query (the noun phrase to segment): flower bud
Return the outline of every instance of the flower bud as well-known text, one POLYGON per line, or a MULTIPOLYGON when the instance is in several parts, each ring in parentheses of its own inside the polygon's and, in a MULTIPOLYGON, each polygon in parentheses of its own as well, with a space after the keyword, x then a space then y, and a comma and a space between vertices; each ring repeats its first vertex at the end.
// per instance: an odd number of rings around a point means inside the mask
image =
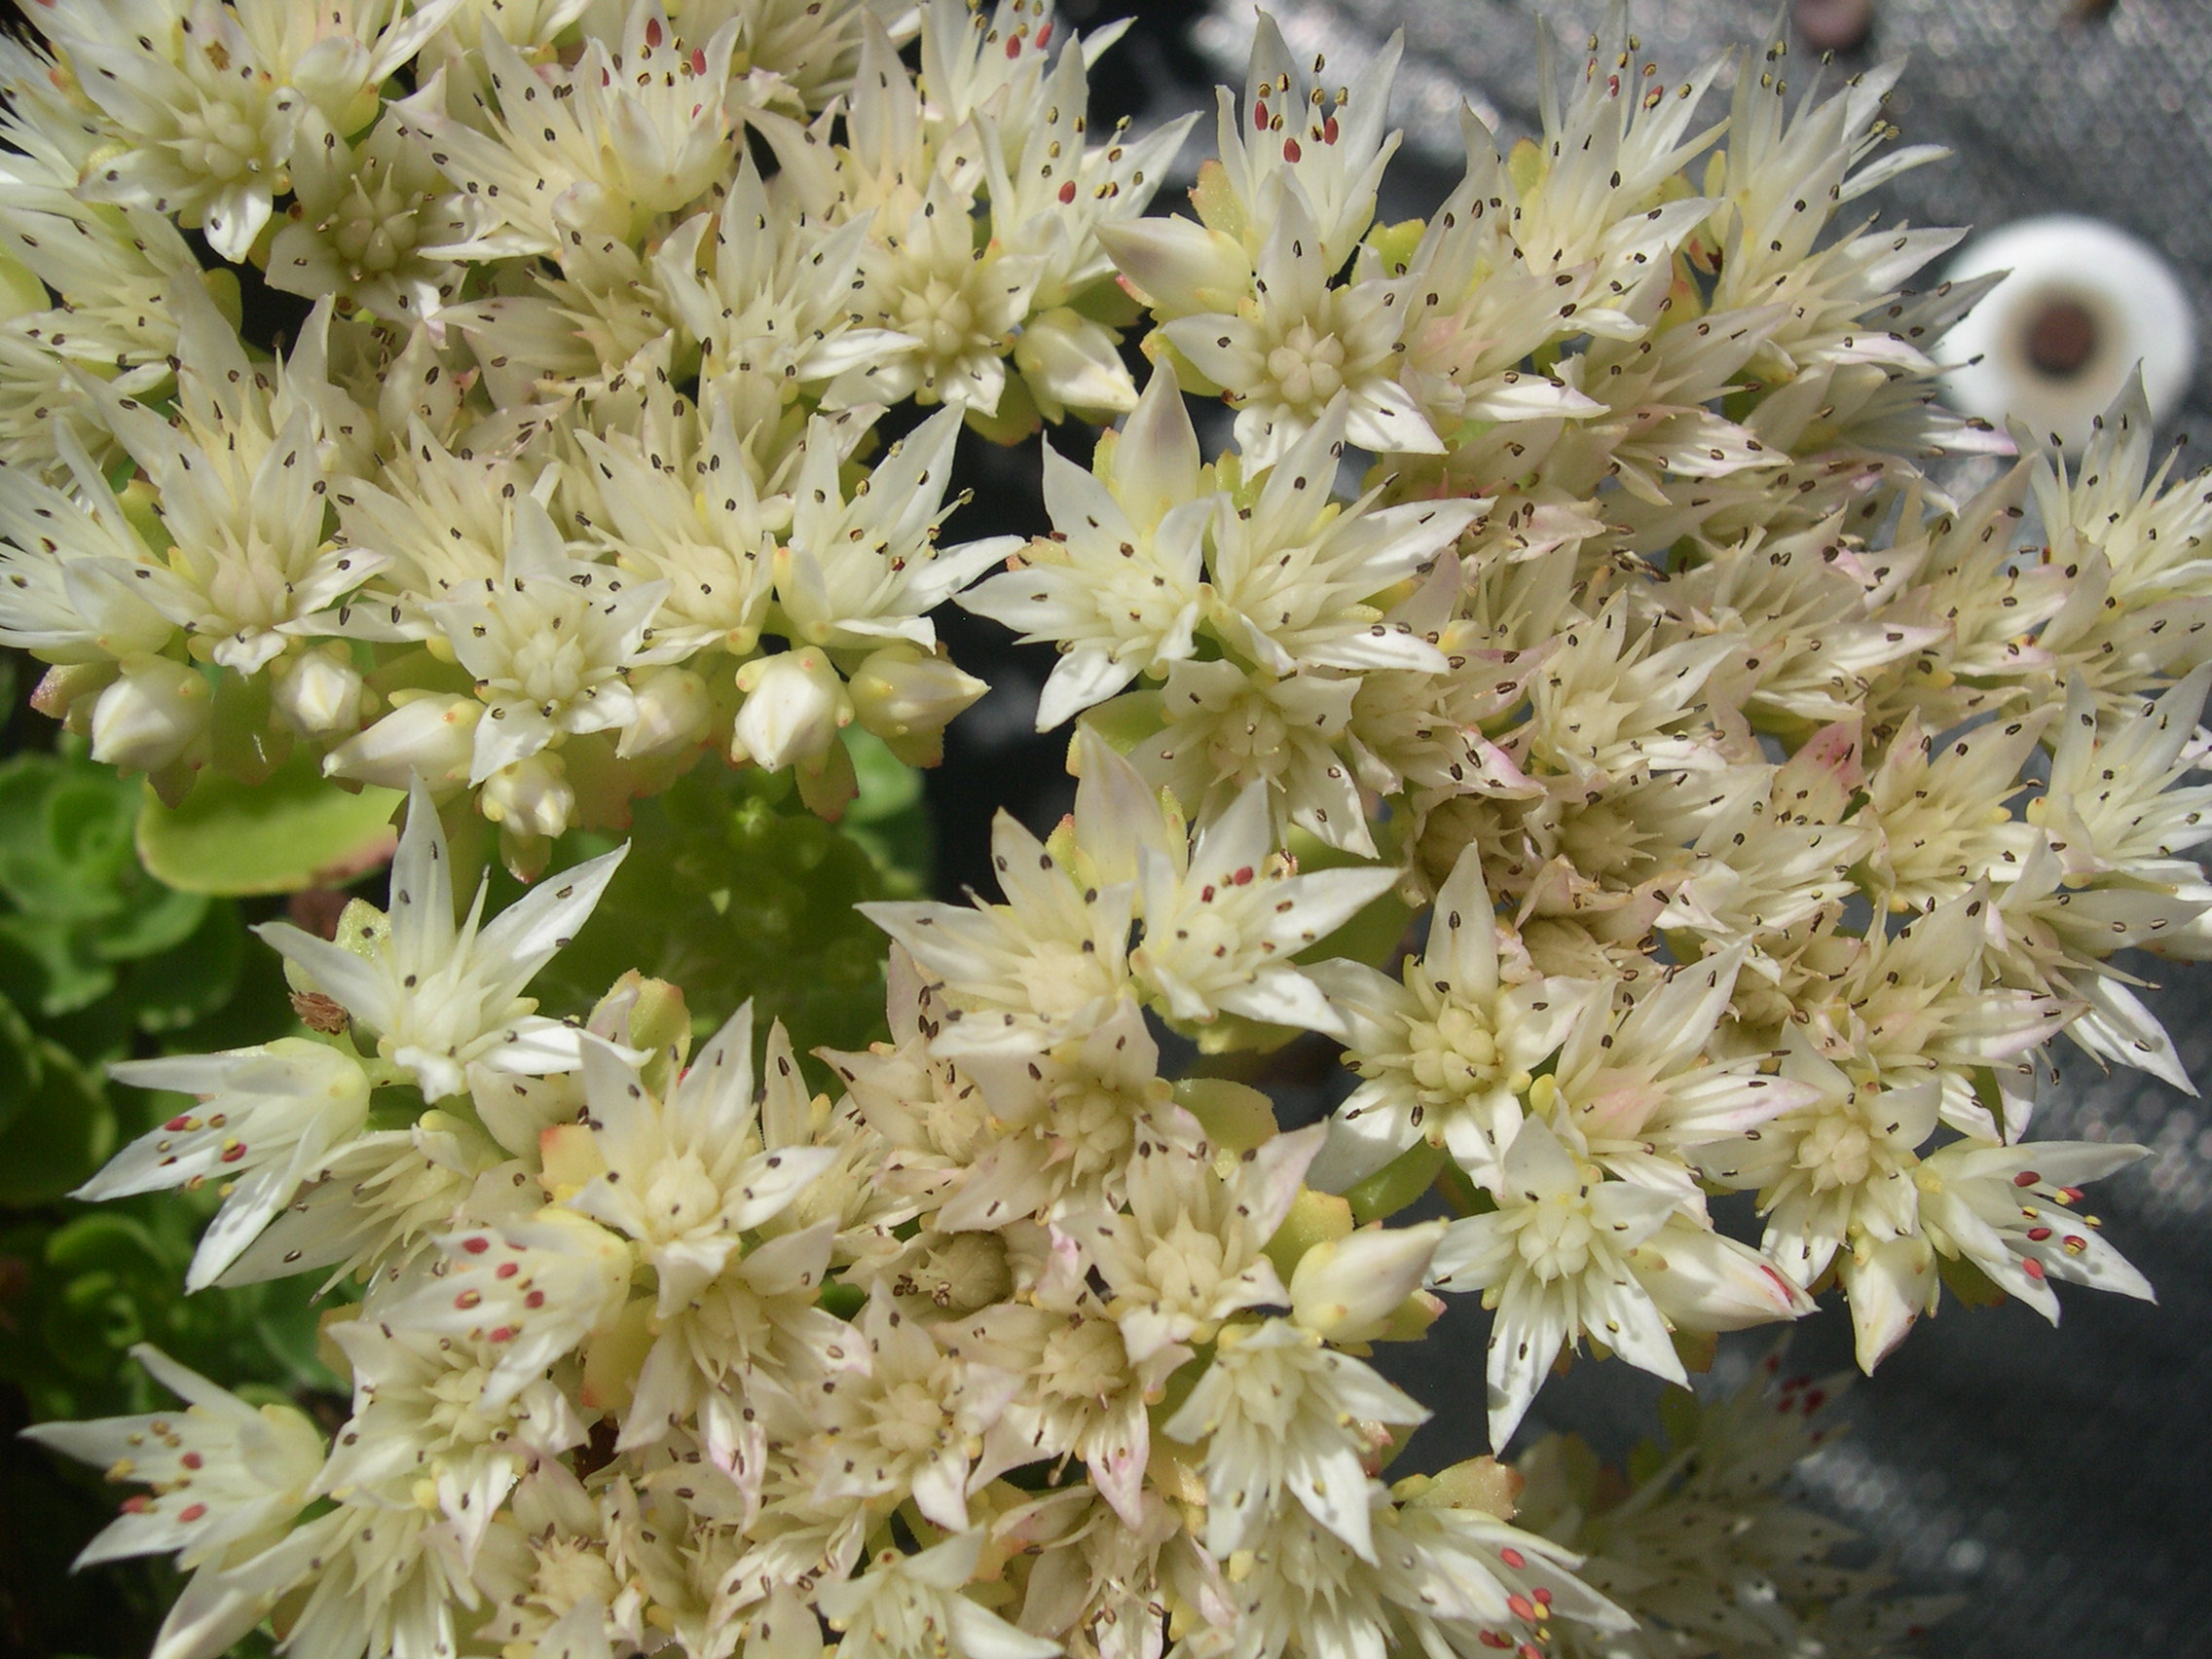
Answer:
POLYGON ((702 677, 686 668, 668 666, 641 675, 634 686, 635 715, 621 732, 617 753, 620 758, 640 758, 679 752, 706 738, 715 715, 712 695, 702 677))
POLYGON ((92 717, 100 695, 116 681, 120 670, 114 662, 102 661, 50 666, 31 695, 31 706, 40 713, 65 723, 70 731, 80 736, 89 736, 92 717))
POLYGON ((810 648, 755 659, 738 670, 737 686, 746 696, 736 717, 730 754, 735 762, 752 761, 771 771, 824 756, 853 716, 853 706, 836 672, 820 650, 810 648))
POLYGON ((323 760, 324 773, 388 788, 407 789, 413 777, 419 776, 434 790, 464 782, 469 771, 474 730, 484 706, 475 699, 449 693, 424 692, 412 695, 395 693, 393 712, 334 749, 323 760))
POLYGON ((479 805, 484 817, 514 835, 552 838, 564 833, 573 814, 575 795, 559 756, 543 751, 501 767, 483 782, 479 805))
POLYGON ((1436 1221, 1404 1228, 1369 1228, 1309 1249, 1299 1263, 1289 1284, 1293 1318, 1305 1328, 1334 1343, 1364 1343, 1382 1334, 1400 1306, 1419 1291, 1447 1224, 1436 1221))
POLYGON ((877 650, 863 662, 853 678, 849 693, 858 719, 866 729, 891 743, 908 739, 936 740, 948 722, 985 693, 987 685, 945 659, 925 653, 912 645, 899 645, 877 650))
POLYGON ((145 656, 128 665, 123 676, 100 694, 92 716, 92 756, 126 771, 152 772, 188 758, 188 752, 205 740, 212 707, 209 683, 194 667, 166 658, 145 656))
POLYGON ((1137 388, 1121 359, 1115 335, 1099 323, 1061 306, 1030 318, 1015 343, 1014 359, 1042 411, 1057 421, 1070 407, 1091 418, 1128 413, 1137 403, 1137 388))
POLYGON ((274 668, 273 704, 277 717, 293 731, 310 738, 325 738, 352 732, 358 727, 362 702, 362 677, 342 645, 310 650, 295 658, 279 658, 274 668))

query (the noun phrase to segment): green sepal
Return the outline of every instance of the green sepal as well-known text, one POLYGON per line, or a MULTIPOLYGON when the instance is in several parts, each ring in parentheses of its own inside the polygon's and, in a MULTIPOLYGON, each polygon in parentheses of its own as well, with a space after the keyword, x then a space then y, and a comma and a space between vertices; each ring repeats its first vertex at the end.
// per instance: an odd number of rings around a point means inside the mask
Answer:
POLYGON ((1995 1308, 2008 1301, 2008 1293, 1972 1263, 1965 1259, 1937 1254, 1936 1264, 1940 1280, 1963 1305, 1975 1308, 1995 1308))
POLYGON ((1435 1183, 1441 1169, 1450 1161, 1446 1150, 1423 1139, 1371 1175, 1352 1185, 1344 1194, 1356 1223, 1362 1225, 1390 1216, 1418 1201, 1435 1183))

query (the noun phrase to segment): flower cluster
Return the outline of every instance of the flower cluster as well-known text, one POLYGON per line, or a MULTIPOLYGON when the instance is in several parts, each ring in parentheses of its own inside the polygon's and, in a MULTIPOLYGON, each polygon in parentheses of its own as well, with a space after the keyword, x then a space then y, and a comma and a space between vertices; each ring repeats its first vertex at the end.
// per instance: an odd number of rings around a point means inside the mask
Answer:
POLYGON ((1577 1557, 1507 1524, 1497 1494, 1478 1481, 1387 1490, 1376 1474, 1426 1412, 1365 1363, 1371 1341, 1419 1335, 1437 1306, 1420 1288, 1443 1226, 1353 1230, 1349 1204, 1303 1185, 1324 1131, 1281 1132, 1254 1090, 1162 1082, 1137 994, 1291 1006, 1316 993, 1243 939, 1294 940, 1374 890, 1368 874, 1287 875, 1267 855, 1262 804, 1190 846, 1103 745, 1080 818, 1109 844, 1139 836, 1142 873, 1116 880, 1072 837, 1058 856, 1004 830, 1009 881, 1069 924, 955 942, 957 913, 885 918, 932 946, 997 962, 1009 1003, 1021 962, 1059 972, 1001 1019, 971 1014, 915 959, 894 958, 891 1042, 827 1058, 845 1088, 813 1095, 780 1023, 757 1060, 749 1006, 695 1051, 681 992, 632 974, 578 1026, 544 1020, 521 989, 593 905, 619 854, 551 881, 487 925, 454 926, 448 849, 427 790, 418 784, 386 914, 356 901, 334 942, 272 924, 315 1034, 236 1052, 127 1066, 124 1080, 198 1098, 116 1158, 85 1197, 225 1182, 192 1271, 196 1284, 334 1269, 370 1286, 327 1317, 323 1337, 353 1387, 352 1413, 330 1445, 297 1410, 252 1409, 148 1349, 146 1361, 194 1410, 36 1430, 49 1444, 148 1484, 87 1559, 172 1550, 195 1575, 163 1633, 161 1659, 209 1659, 268 1615, 300 1655, 630 1652, 820 1654, 825 1624, 858 1654, 1157 1654, 1167 1629, 1194 1659, 1422 1643, 1466 1655, 1628 1619, 1572 1575, 1577 1557), (1126 923, 1141 884, 1149 943, 1124 954, 1105 921, 1126 923), (1178 952, 1149 942, 1204 929, 1230 951, 1178 952))
POLYGON ((1524 1530, 1494 1464, 1382 1481, 1424 1411, 1370 1362, 1468 1292, 1489 1306, 1488 1427, 1502 1452, 1554 1365, 1583 1346, 1682 1383, 1727 1331, 1799 1316, 1839 1286, 1869 1370, 1951 1289, 2058 1312, 2055 1279, 2149 1297, 2080 1198, 2142 1148, 2024 1140, 2054 1039, 2188 1086, 2122 951, 2212 954, 2200 715, 2212 682, 2212 494, 2154 467, 2141 394, 2123 396, 2077 464, 1941 412, 1930 350, 1980 286, 1906 287, 1951 235, 1836 225, 1844 206, 1926 152, 1876 153, 1890 70, 1789 103, 1781 46, 1740 59, 1726 122, 1698 127, 1720 63, 1664 82, 1617 19, 1509 157, 1470 120, 1466 180, 1428 221, 1376 226, 1388 64, 1355 94, 1296 61, 1267 19, 1184 217, 1137 217, 1181 134, 1085 136, 1086 54, 1028 0, 922 12, 914 70, 868 7, 713 4, 149 5, 135 46, 107 10, 51 0, 52 62, 16 55, 10 229, 27 310, 6 336, 45 401, 6 432, 4 636, 56 663, 41 700, 167 790, 207 755, 248 778, 304 740, 333 775, 411 790, 385 912, 356 901, 330 940, 276 924, 307 1033, 244 1051, 134 1062, 124 1080, 191 1097, 90 1184, 87 1197, 220 1183, 196 1285, 322 1271, 365 1288, 325 1324, 353 1403, 335 1438, 168 1370, 195 1412, 39 1431, 150 1485, 93 1555, 176 1551, 193 1573, 158 1659, 209 1659, 263 1619, 303 1658, 683 1654, 1122 1659, 1840 1650, 1893 1634, 1813 1524, 1767 1502, 1813 1395, 1739 1399, 1625 1504, 1545 1495, 1524 1530), (469 790, 520 866, 717 748, 839 806, 848 719, 918 760, 979 686, 939 653, 926 612, 947 597, 1059 649, 1040 723, 1073 718, 1074 811, 1044 838, 1002 816, 991 843, 999 899, 866 905, 890 939, 888 1041, 805 1061, 743 1011, 699 1043, 681 988, 630 974, 574 1022, 540 1015, 529 984, 594 907, 621 853, 551 874, 504 912, 461 911, 439 802, 469 790), (1045 448, 1046 535, 934 550, 959 427, 1006 438, 1066 414, 1127 417, 1084 467, 1045 448), (1246 1084, 1161 1074, 1166 1031, 1214 1055, 1316 1036, 1353 1075, 1328 1123, 1287 1131, 1246 1084), (181 224, 316 304, 284 360, 255 361, 201 274, 164 275, 181 224), (2032 452, 1962 502, 1933 459, 2032 452), (1208 460, 1183 393, 1225 396, 1235 441, 1208 460), (898 400, 945 405, 879 456, 869 434, 898 400), (1721 1231, 1711 1198, 1754 1194, 1757 1244, 1721 1231), (1770 1618, 1749 1635, 1727 1599, 1757 1578, 1770 1618), (1115 347, 1142 319, 1142 392, 1115 347))
POLYGON ((96 756, 181 796, 203 764, 255 783, 302 744, 334 779, 471 794, 525 873, 571 824, 607 825, 712 748, 736 762, 795 769, 809 804, 833 817, 855 788, 839 730, 856 720, 913 764, 934 761, 944 723, 984 690, 940 652, 927 613, 1013 544, 936 545, 960 425, 1011 438, 1071 409, 1104 420, 1135 403, 1114 326, 1128 311, 1096 232, 1142 210, 1181 134, 1086 136, 1088 44, 1055 38, 1049 8, 1021 0, 979 13, 949 0, 887 18, 866 4, 388 1, 320 7, 276 0, 179 0, 131 10, 56 0, 39 12, 50 54, 6 44, 0 221, 0 639, 54 663, 39 705, 91 736, 96 756), (239 283, 203 270, 187 233, 303 307, 290 350, 267 359, 241 341, 239 283), (889 404, 947 406, 885 451, 876 428, 889 404), (893 29, 920 36, 920 77, 902 64, 893 29))

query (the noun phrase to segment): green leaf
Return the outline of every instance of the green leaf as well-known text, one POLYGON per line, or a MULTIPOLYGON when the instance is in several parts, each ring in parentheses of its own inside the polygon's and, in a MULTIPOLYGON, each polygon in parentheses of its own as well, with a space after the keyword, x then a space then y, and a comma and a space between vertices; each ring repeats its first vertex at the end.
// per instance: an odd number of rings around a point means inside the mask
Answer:
POLYGON ((217 775, 205 775, 176 808, 166 807, 146 789, 137 818, 136 846, 147 869, 172 887, 191 893, 237 896, 280 893, 345 881, 387 858, 396 836, 389 823, 402 798, 400 792, 371 787, 352 793, 322 778, 312 756, 302 750, 259 784, 247 785, 217 775))
MULTIPOLYGON (((125 965, 118 992, 138 1030, 150 1034, 180 1031, 223 1009, 235 990, 245 954, 244 927, 231 903, 202 899, 203 909, 200 926, 171 947, 125 965)), ((282 1022, 281 1003, 277 1004, 276 1018, 282 1022)))
POLYGON ((139 788, 80 755, 26 753, 0 764, 0 892, 24 913, 64 921, 92 921, 114 915, 126 907, 117 889, 136 861, 129 844, 129 819, 139 788))
POLYGON ((31 1012, 51 1019, 73 1014, 108 995, 118 982, 118 964, 176 947, 203 924, 208 907, 204 896, 172 892, 142 870, 131 839, 140 790, 72 748, 54 754, 20 754, 0 768, 0 985, 31 1012))
POLYGON ((114 1116, 97 1082, 60 1046, 39 1039, 30 1051, 37 1073, 14 1119, 0 1134, 0 1203, 20 1206, 55 1200, 91 1176, 110 1153, 116 1140, 114 1116))
POLYGON ((0 997, 0 1131, 13 1122, 35 1090, 41 1076, 34 1032, 14 1005, 4 997, 0 997))
POLYGON ((866 850, 888 878, 893 897, 921 893, 934 857, 934 833, 924 799, 921 772, 899 760, 881 740, 854 725, 843 733, 858 777, 858 794, 839 822, 839 828, 866 850))
MULTIPOLYGON (((792 799, 787 779, 700 767, 664 794, 639 803, 630 831, 631 852, 588 923, 530 988, 549 1014, 586 1013, 621 973, 633 968, 682 986, 698 1032, 713 1030, 750 997, 761 1028, 780 1016, 801 1053, 817 1045, 858 1048, 883 1034, 883 936, 852 906, 893 894, 890 879, 858 838, 812 816, 792 799)), ((606 847, 603 838, 574 835, 563 841, 555 862, 566 865, 606 847)))

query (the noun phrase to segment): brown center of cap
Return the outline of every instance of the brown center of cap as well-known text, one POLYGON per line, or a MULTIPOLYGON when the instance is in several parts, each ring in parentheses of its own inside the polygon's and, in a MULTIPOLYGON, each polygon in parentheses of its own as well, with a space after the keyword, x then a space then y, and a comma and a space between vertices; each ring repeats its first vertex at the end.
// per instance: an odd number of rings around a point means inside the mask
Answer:
POLYGON ((1800 36, 1808 47, 1821 52, 1850 52, 1864 44, 1873 29, 1874 0, 1793 0, 1791 16, 1800 36))
POLYGON ((2028 357, 2035 368, 2046 376, 2064 379, 2079 373, 2095 351, 2098 334, 2096 319, 2085 306, 2071 300, 2051 300, 2038 309, 2030 322, 2026 339, 2028 357))

